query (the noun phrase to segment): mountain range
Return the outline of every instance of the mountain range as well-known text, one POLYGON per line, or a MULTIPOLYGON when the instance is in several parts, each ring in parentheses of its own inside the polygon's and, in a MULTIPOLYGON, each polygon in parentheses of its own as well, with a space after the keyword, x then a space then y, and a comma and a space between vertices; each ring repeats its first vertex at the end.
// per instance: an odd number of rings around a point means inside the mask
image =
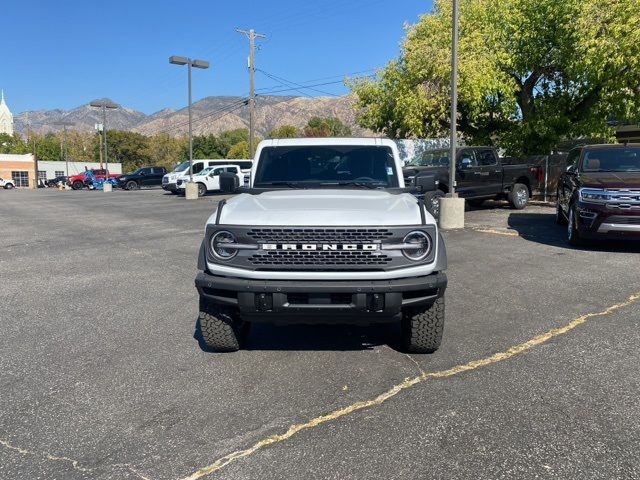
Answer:
MULTIPOLYGON (((351 128, 354 135, 370 136, 372 133, 359 127, 356 122, 352 96, 326 97, 268 96, 257 96, 256 103, 256 134, 264 138, 273 128, 286 124, 303 127, 311 117, 336 117, 351 128)), ((201 99, 192 105, 193 125, 193 132, 197 135, 212 133, 217 134, 223 131, 239 128, 249 128, 249 111, 246 98, 230 96, 212 96, 201 99)), ((188 108, 178 110, 164 109, 149 115, 121 105, 119 109, 107 110, 107 128, 133 131, 149 135, 160 133, 167 133, 173 136, 185 135, 188 131, 188 108)), ((102 122, 100 110, 85 104, 67 111, 61 109, 23 112, 14 116, 14 127, 17 132, 24 133, 28 129, 40 133, 60 131, 64 128, 59 122, 69 123, 68 129, 93 132, 96 124, 102 122)))

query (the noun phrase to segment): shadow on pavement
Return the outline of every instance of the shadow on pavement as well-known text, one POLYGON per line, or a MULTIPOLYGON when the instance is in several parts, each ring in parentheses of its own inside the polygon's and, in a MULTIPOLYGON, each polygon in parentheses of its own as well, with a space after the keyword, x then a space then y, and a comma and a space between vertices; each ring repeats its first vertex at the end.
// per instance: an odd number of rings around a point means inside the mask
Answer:
MULTIPOLYGON (((401 351, 399 322, 365 326, 343 325, 276 325, 268 323, 255 323, 251 325, 251 329, 244 346, 243 350, 267 351, 271 350, 292 351, 347 351, 370 350, 377 346, 387 345, 394 350, 401 351)), ((203 341, 199 320, 197 321, 194 337, 198 342, 201 349, 206 352, 212 352, 203 341)))
POLYGON ((611 240, 591 241, 585 241, 584 245, 580 247, 572 247, 567 243, 566 226, 555 224, 555 214, 517 212, 509 215, 508 222, 509 227, 514 230, 524 239, 541 244, 574 250, 614 252, 619 252, 640 253, 640 242, 631 240, 627 241, 615 241, 611 240))

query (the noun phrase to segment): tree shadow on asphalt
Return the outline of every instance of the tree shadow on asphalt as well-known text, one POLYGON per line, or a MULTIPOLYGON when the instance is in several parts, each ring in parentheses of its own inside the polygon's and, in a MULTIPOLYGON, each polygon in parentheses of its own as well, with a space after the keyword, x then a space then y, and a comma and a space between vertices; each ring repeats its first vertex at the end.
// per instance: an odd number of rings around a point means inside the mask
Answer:
POLYGON ((509 227, 518 233, 522 238, 536 243, 573 250, 591 251, 640 253, 640 242, 631 240, 613 240, 585 241, 584 245, 579 247, 570 246, 567 241, 566 226, 555 224, 555 213, 550 214, 538 213, 517 212, 509 215, 508 222, 509 227))
MULTIPOLYGON (((386 345, 395 351, 403 352, 400 341, 400 322, 376 324, 367 326, 345 325, 278 325, 267 323, 253 323, 242 350, 269 351, 267 350, 296 351, 361 351, 372 350, 377 346, 386 345)), ((203 352, 212 352, 203 341, 199 320, 197 320, 194 336, 203 352)))

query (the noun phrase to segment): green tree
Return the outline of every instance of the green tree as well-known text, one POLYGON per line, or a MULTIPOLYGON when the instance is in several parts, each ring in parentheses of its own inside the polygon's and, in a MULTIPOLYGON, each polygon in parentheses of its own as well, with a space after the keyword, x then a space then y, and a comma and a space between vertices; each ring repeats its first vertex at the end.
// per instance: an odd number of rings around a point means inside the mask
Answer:
POLYGON ((9 154, 24 154, 30 152, 28 147, 25 142, 19 134, 15 133, 11 135, 4 133, 0 133, 0 153, 9 154))
MULTIPOLYGON (((463 135, 472 143, 500 143, 512 154, 546 153, 561 139, 587 136, 611 137, 613 133, 606 121, 611 118, 636 118, 640 109, 640 10, 637 0, 563 0, 464 0, 460 6, 459 104, 458 126, 463 135)), ((436 0, 433 11, 408 30, 400 57, 380 72, 375 80, 352 80, 350 84, 357 97, 356 106, 360 125, 395 138, 444 136, 449 128, 449 109, 451 2, 436 0)))
POLYGON ((244 141, 248 142, 249 138, 249 130, 244 128, 240 128, 242 129, 237 129, 225 131, 220 133, 218 137, 220 148, 224 158, 229 158, 229 152, 232 147, 241 142, 244 141))
POLYGON ((250 158, 249 153, 249 147, 248 142, 244 140, 231 147, 227 154, 226 158, 235 159, 245 159, 250 158))
POLYGON ((297 138, 300 134, 298 128, 292 125, 283 125, 273 129, 269 134, 268 137, 273 139, 278 138, 297 138))
POLYGON ((151 164, 159 166, 163 166, 170 170, 174 168, 177 163, 185 158, 185 150, 188 149, 188 140, 183 137, 173 137, 165 133, 162 133, 149 137, 147 147, 145 154, 149 157, 151 164))
POLYGON ((330 118, 312 117, 304 128, 303 132, 305 137, 347 137, 351 136, 351 131, 349 127, 345 125, 337 118, 332 117, 330 118))
MULTIPOLYGON (((221 158, 225 158, 225 154, 228 149, 223 149, 218 139, 212 134, 207 135, 197 136, 193 136, 193 159, 203 159, 210 158, 214 159, 221 158)), ((188 140, 184 147, 183 159, 188 159, 189 154, 188 147, 188 140)))
MULTIPOLYGON (((117 162, 122 164, 123 171, 132 171, 151 162, 148 153, 148 137, 135 132, 116 130, 107 130, 107 147, 109 162, 117 162)), ((96 158, 100 155, 96 148, 96 158)))
POLYGON ((61 149, 61 141, 55 133, 48 133, 41 135, 32 133, 28 139, 28 144, 33 147, 28 151, 32 151, 34 144, 35 146, 35 152, 38 160, 53 161, 58 161, 62 160, 61 149))

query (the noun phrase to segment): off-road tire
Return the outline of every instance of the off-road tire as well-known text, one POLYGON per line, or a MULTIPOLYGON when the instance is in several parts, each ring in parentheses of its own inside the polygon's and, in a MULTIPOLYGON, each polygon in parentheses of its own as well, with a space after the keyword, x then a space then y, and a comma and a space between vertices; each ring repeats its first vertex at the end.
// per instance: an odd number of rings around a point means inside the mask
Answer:
POLYGON ((445 313, 445 301, 444 296, 439 298, 431 305, 426 308, 418 310, 414 309, 406 312, 403 318, 402 332, 404 348, 409 352, 418 353, 434 353, 440 346, 444 329, 445 313))
POLYGON ((139 189, 139 185, 136 181, 130 180, 132 181, 128 181, 125 185, 125 189, 128 190, 135 190, 139 189))
POLYGON ((436 221, 439 219, 440 207, 440 199, 444 197, 444 193, 440 190, 436 190, 436 191, 425 193, 424 198, 424 203, 427 210, 433 216, 436 221))
POLYGON ((234 315, 230 308, 215 304, 209 303, 201 299, 200 304, 199 321, 203 340, 207 347, 218 352, 231 352, 239 350, 248 332, 249 323, 242 321, 238 316, 234 315))
POLYGON ((513 209, 519 210, 523 209, 527 206, 529 199, 529 190, 527 186, 520 183, 516 183, 511 190, 508 195, 508 199, 510 204, 513 209))

